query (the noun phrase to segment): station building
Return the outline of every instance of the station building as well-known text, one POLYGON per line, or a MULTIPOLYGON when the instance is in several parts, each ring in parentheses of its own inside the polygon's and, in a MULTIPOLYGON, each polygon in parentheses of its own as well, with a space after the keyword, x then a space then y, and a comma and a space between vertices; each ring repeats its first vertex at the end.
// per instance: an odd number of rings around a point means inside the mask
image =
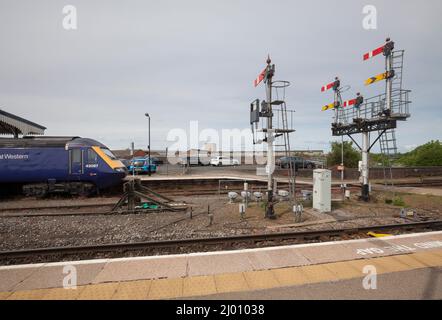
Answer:
POLYGON ((0 109, 0 135, 11 135, 15 138, 19 138, 20 136, 33 135, 44 135, 45 127, 23 118, 0 109))

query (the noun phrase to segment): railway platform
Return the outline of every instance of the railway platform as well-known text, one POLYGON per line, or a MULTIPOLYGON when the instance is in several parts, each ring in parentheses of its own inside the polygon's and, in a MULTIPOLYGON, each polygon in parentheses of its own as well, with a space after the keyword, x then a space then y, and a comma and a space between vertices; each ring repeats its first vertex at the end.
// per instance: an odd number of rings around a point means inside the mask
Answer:
MULTIPOLYGON (((197 181, 201 181, 218 183, 218 181, 230 180, 235 181, 259 182, 266 183, 268 178, 264 177, 260 177, 255 175, 239 174, 228 174, 224 175, 164 175, 140 176, 136 176, 136 178, 144 182, 164 182, 197 181)), ((313 186, 313 180, 310 178, 297 178, 296 183, 300 185, 313 186)), ((284 177, 276 177, 275 180, 279 183, 287 183, 288 179, 284 177)), ((357 185, 360 183, 356 180, 344 180, 344 183, 349 184, 357 185)), ((332 180, 332 186, 339 186, 342 184, 341 180, 336 180, 332 180)), ((133 176, 128 175, 125 179, 127 181, 133 179, 133 176)))
POLYGON ((220 298, 224 299, 277 298, 305 298, 310 291, 308 298, 370 298, 370 291, 375 297, 380 291, 363 289, 362 283, 367 274, 367 266, 379 276, 377 285, 386 290, 381 297, 392 299, 404 297, 420 298, 421 292, 425 292, 427 298, 442 298, 442 231, 343 241, 306 244, 253 249, 174 255, 92 260, 7 266, 0 267, 0 299, 177 299, 220 298), (348 295, 339 295, 343 290, 348 295), (404 281, 411 281, 408 287, 404 281), (360 289, 351 291, 355 287, 360 289))

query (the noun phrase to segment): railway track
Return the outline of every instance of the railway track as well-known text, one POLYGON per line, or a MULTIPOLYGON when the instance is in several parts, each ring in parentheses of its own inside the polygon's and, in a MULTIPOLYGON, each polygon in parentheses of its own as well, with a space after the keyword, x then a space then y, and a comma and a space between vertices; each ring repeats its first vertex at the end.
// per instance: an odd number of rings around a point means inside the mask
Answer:
MULTIPOLYGON (((26 209, 15 208, 12 210, 8 209, 4 209, 3 212, 0 209, 0 218, 6 218, 29 217, 50 217, 73 216, 93 216, 116 215, 139 214, 144 214, 160 212, 164 212, 164 209, 151 209, 147 210, 143 209, 136 209, 133 211, 120 211, 117 209, 113 211, 111 210, 115 204, 93 205, 89 206, 92 208, 96 207, 103 208, 108 208, 108 210, 84 211, 59 211, 67 208, 63 206, 50 207, 46 207, 42 209, 38 208, 33 208, 28 210, 28 213, 26 209), (54 211, 42 211, 49 209, 56 210, 54 211)), ((68 206, 69 209, 75 208, 75 206, 68 206)), ((88 206, 82 206, 84 208, 88 206)), ((185 210, 184 208, 181 210, 185 210)))
POLYGON ((394 183, 394 186, 401 187, 435 187, 442 186, 442 180, 431 180, 425 181, 425 180, 421 182, 402 182, 394 183))
POLYGON ((83 215, 109 214, 110 210, 114 205, 116 203, 96 203, 92 204, 86 204, 64 205, 22 207, 0 208, 0 217, 22 217, 55 216, 83 215), (81 211, 85 209, 95 210, 93 211, 81 211), (98 209, 105 209, 101 210, 98 209))
MULTIPOLYGON (((44 205, 32 206, 8 207, 0 208, 0 217, 4 216, 8 217, 15 216, 24 216, 67 215, 96 214, 107 214, 107 211, 101 212, 96 211, 90 212, 75 212, 74 209, 80 210, 81 209, 90 209, 111 208, 118 202, 119 198, 116 197, 113 201, 96 203, 83 203, 63 205, 44 205), (23 213, 29 212, 29 214, 12 214, 16 212, 23 213), (53 211, 55 212, 43 213, 37 213, 43 211, 53 211), (64 209, 67 212, 57 213, 54 211, 63 211, 64 209), (73 210, 70 213, 66 210, 73 210)), ((170 196, 188 196, 211 195, 219 195, 218 189, 215 190, 199 189, 197 190, 183 190, 159 191, 170 196)), ((227 194, 227 191, 221 191, 222 194, 227 194)), ((81 201, 80 199, 75 201, 81 201)))
MULTIPOLYGON (((112 214, 109 209, 113 207, 118 200, 117 196, 113 201, 94 203, 82 203, 63 205, 44 205, 34 206, 8 207, 0 208, 0 217, 21 217, 56 216, 94 215, 101 215, 112 214), (90 209, 95 211, 80 211, 83 209, 90 209), (99 209, 105 209, 100 211, 99 209)), ((175 190, 161 190, 157 191, 171 197, 194 196, 208 196, 227 195, 228 192, 233 191, 240 193, 242 190, 239 188, 234 188, 226 190, 220 190, 216 189, 175 190)), ((339 189, 338 187, 334 187, 333 190, 339 189)), ((299 187, 299 192, 302 190, 299 187)))
POLYGON ((367 237, 366 232, 371 231, 380 231, 395 234, 413 231, 427 231, 442 230, 442 220, 371 226, 353 228, 295 232, 273 233, 242 235, 223 237, 201 238, 124 243, 105 244, 84 246, 54 247, 23 250, 4 251, 0 252, 0 265, 44 262, 88 259, 99 258, 112 258, 130 256, 152 255, 165 254, 223 250, 245 248, 251 248, 300 243, 349 239, 367 237))
POLYGON ((110 202, 108 203, 102 203, 84 204, 80 204, 58 205, 54 205, 48 206, 50 205, 42 206, 38 206, 16 207, 10 207, 0 208, 0 212, 16 211, 37 210, 59 209, 74 209, 85 208, 106 207, 111 206, 115 204, 114 202, 110 202))

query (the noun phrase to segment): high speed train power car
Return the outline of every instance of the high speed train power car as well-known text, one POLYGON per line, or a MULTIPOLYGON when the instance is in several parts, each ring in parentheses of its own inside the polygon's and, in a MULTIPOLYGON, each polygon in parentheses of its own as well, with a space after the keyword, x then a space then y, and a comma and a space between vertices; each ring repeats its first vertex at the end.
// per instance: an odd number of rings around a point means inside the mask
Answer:
POLYGON ((43 196, 49 193, 60 192, 82 195, 88 195, 103 189, 109 188, 119 184, 126 175, 127 170, 122 162, 118 160, 106 146, 97 141, 88 138, 74 137, 33 137, 15 139, 5 138, 0 139, 0 184, 4 187, 12 184, 21 186, 24 194, 29 195, 43 196))

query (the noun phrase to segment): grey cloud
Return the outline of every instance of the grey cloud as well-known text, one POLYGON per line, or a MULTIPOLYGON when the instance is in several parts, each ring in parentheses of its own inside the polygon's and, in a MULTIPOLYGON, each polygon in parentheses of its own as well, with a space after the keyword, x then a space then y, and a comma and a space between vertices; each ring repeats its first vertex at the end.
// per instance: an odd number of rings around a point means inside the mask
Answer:
POLYGON ((190 120, 198 120, 201 128, 248 128, 248 105, 251 100, 264 97, 264 88, 253 88, 252 81, 264 66, 266 56, 269 52, 277 66, 277 78, 291 81, 292 85, 287 91, 287 102, 296 109, 296 132, 293 143, 296 148, 304 148, 332 140, 330 128, 331 113, 320 112, 320 107, 332 99, 331 95, 319 93, 319 87, 337 75, 352 87, 344 96, 349 98, 359 90, 367 97, 383 91, 382 84, 364 88, 363 80, 382 71, 381 59, 362 63, 362 54, 382 43, 386 35, 391 36, 400 48, 406 49, 404 86, 413 90, 412 117, 408 123, 400 125, 398 133, 400 147, 419 144, 442 136, 442 129, 438 124, 429 128, 427 124, 440 122, 442 112, 439 106, 442 66, 439 60, 442 55, 441 28, 439 13, 442 9, 442 3, 438 0, 417 3, 411 0, 371 1, 378 9, 378 31, 362 30, 362 8, 367 1, 232 1, 70 1, 78 10, 78 31, 66 31, 61 27, 63 3, 55 1, 4 1, 0 5, 0 35, 2 42, 0 53, 0 105, 6 110, 46 125, 50 135, 73 134, 98 138, 113 148, 125 148, 132 139, 141 145, 146 139, 146 120, 143 115, 148 111, 152 116, 152 147, 165 148, 167 131, 173 128, 188 128, 190 120), (270 20, 265 19, 270 10, 270 20))

